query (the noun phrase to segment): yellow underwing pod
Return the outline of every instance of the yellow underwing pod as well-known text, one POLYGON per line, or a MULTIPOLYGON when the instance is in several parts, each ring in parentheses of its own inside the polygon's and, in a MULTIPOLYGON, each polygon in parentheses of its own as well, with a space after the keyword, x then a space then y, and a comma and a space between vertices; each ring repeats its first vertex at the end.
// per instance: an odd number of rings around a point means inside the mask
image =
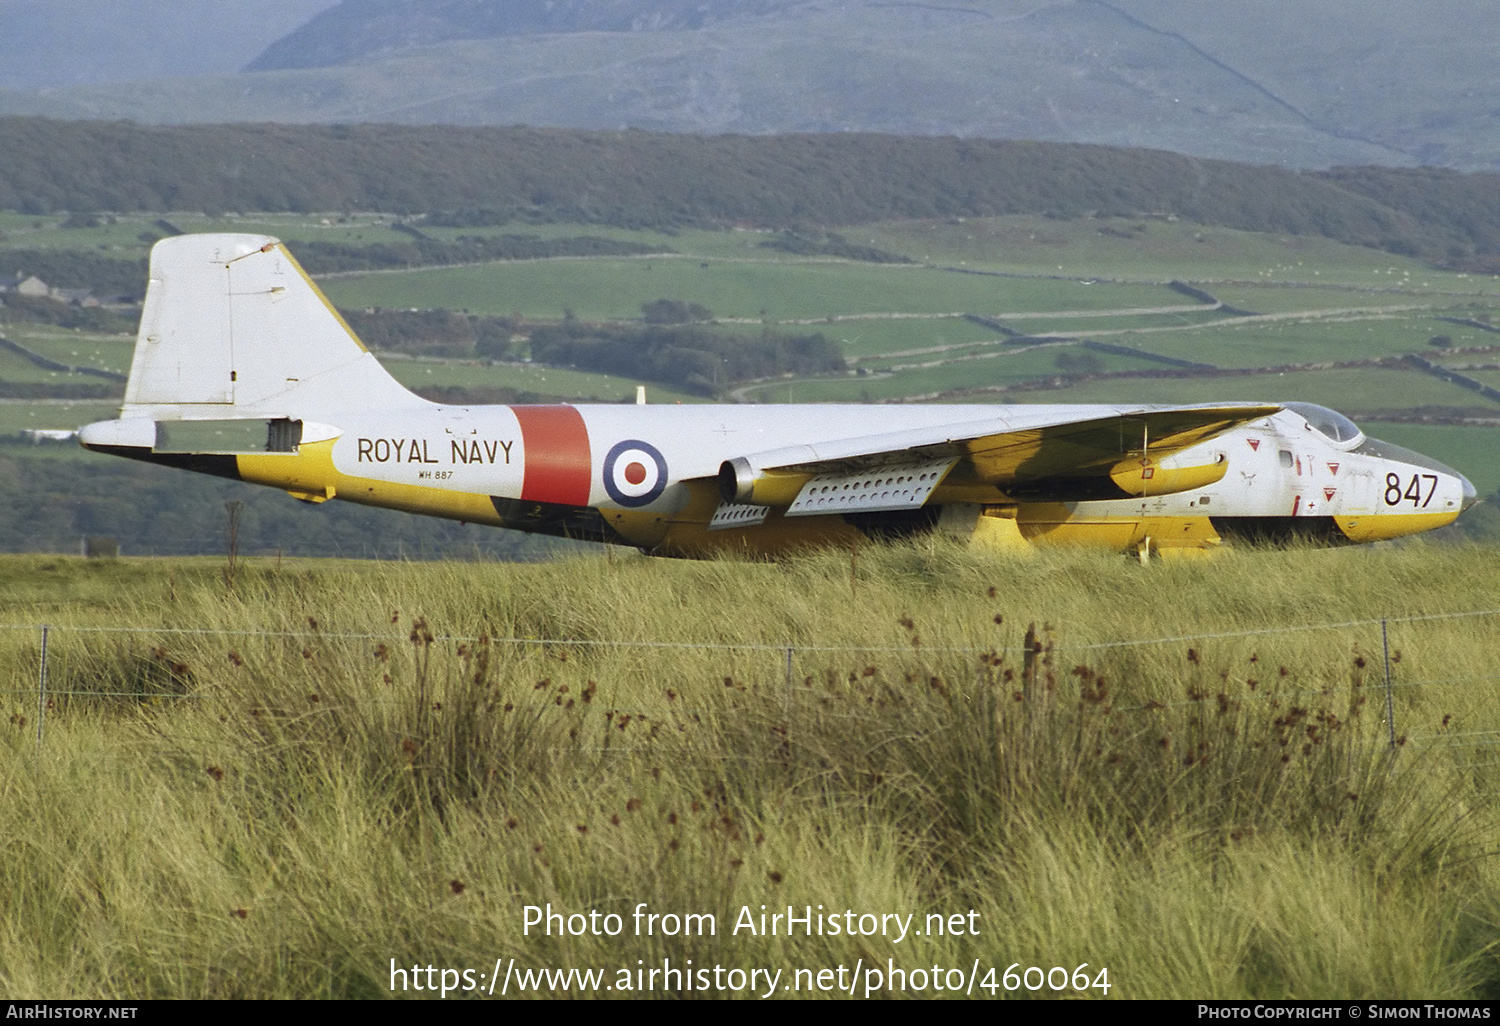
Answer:
POLYGON ((1206 487, 1222 480, 1229 468, 1226 453, 1217 452, 1211 462, 1188 466, 1171 466, 1172 459, 1165 460, 1152 456, 1143 456, 1122 461, 1110 471, 1109 477, 1126 495, 1146 497, 1172 494, 1206 487))

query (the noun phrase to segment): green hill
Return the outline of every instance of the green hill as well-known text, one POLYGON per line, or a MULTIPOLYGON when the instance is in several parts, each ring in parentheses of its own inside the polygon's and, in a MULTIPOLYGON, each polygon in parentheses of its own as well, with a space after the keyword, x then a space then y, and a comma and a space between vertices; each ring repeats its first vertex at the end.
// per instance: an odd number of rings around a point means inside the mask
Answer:
POLYGON ((1041 213, 1053 216, 1158 214, 1244 230, 1315 235, 1448 261, 1494 257, 1500 244, 1500 174, 1370 168, 1319 173, 1196 159, 1158 151, 1064 144, 920 138, 860 134, 762 137, 376 125, 323 127, 282 125, 155 127, 117 123, 0 118, 0 208, 26 212, 167 210, 294 211, 474 212, 491 222, 553 220, 641 227, 742 224, 776 228, 830 227, 890 219, 1041 213))

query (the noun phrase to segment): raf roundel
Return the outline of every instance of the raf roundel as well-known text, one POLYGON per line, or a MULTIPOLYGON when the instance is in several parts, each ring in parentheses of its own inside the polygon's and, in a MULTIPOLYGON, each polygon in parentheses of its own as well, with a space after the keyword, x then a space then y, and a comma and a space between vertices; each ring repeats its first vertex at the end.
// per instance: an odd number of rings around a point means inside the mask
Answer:
POLYGON ((611 499, 619 505, 630 508, 640 507, 648 504, 660 496, 667 482, 667 468, 665 460, 657 448, 643 441, 630 439, 618 443, 611 448, 605 458, 603 466, 603 484, 611 499))

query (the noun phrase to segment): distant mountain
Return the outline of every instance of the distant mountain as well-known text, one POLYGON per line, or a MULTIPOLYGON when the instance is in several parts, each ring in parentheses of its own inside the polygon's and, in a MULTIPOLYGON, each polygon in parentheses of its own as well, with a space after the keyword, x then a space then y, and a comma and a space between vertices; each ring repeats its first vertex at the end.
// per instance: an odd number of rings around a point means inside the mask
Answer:
POLYGON ((288 33, 335 0, 171 0, 107 0, 0 0, 0 88, 29 90, 165 76, 187 76, 232 73, 269 44, 288 33))
POLYGON ((250 72, 323 67, 418 46, 453 41, 548 33, 692 30, 737 17, 758 16, 801 5, 795 0, 345 0, 271 45, 243 69, 250 72))
MULTIPOLYGON (((516 0, 343 0, 244 55, 248 73, 135 81, 0 93, 0 113, 175 123, 247 121, 545 126, 706 133, 868 132, 1101 143, 1292 167, 1374 164, 1500 169, 1500 80, 1492 70, 1500 7, 1463 0, 1384 0, 1242 0, 1208 5, 1198 0, 516 0)), ((294 0, 245 0, 250 5, 292 5, 294 0)))

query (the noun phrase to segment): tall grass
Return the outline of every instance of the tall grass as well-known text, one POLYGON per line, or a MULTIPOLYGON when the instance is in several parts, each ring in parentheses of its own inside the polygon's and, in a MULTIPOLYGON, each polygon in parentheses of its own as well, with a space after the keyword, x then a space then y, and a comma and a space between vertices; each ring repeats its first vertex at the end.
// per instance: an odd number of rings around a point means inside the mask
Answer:
POLYGON ((1397 746, 1390 745, 1378 624, 1302 631, 1304 625, 1488 608, 1500 552, 1429 547, 1239 552, 1207 564, 1141 566, 1091 553, 1005 558, 927 542, 765 564, 663 562, 619 555, 528 566, 241 562, 231 590, 213 561, 95 563, 24 556, 0 561, 11 624, 48 623, 53 706, 36 744, 37 631, 0 631, 0 677, 12 691, 9 727, 0 721, 0 896, 0 990, 8 996, 376 996, 390 993, 390 963, 492 971, 497 957, 532 966, 620 969, 662 963, 817 970, 845 965, 964 968, 1108 966, 1112 997, 1475 996, 1495 993, 1497 783, 1495 738, 1493 618, 1392 622, 1397 746), (976 913, 977 936, 764 937, 730 933, 740 910, 790 906, 879 913, 976 913), (618 913, 627 925, 621 937, 522 934, 523 905, 618 913), (635 936, 629 915, 641 901, 654 912, 715 913, 716 936, 635 936), (1191 640, 1109 647, 1094 644, 1192 635, 1191 640))

